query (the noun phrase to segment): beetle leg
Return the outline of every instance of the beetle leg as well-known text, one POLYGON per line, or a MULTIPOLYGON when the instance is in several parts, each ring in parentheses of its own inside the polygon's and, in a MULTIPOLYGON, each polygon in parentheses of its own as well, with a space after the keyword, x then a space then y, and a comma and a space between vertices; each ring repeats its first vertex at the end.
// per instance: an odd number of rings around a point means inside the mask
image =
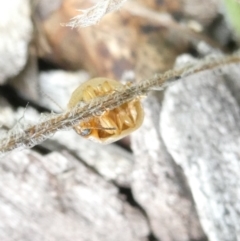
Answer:
POLYGON ((128 112, 121 108, 120 113, 119 111, 119 116, 123 124, 125 124, 125 125, 130 127, 134 125, 134 123, 130 117, 128 112))
POLYGON ((120 131, 116 123, 108 116, 104 116, 100 117, 100 123, 103 128, 111 128, 109 129, 104 129, 104 131, 110 134, 114 134, 119 132, 120 131))

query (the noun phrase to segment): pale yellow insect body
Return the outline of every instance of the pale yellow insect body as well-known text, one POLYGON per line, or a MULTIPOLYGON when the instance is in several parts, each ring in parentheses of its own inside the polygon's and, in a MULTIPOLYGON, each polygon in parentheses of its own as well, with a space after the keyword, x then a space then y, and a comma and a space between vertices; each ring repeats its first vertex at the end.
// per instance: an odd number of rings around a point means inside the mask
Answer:
MULTIPOLYGON (((139 99, 135 99, 120 106, 110 111, 106 110, 102 115, 92 117, 85 122, 81 122, 74 126, 74 130, 80 135, 96 142, 107 144, 114 142, 126 136, 140 127, 143 121, 144 117, 144 112, 141 103, 139 99)), ((85 103, 97 97, 104 96, 114 92, 121 88, 122 89, 124 85, 119 82, 115 80, 104 78, 95 78, 87 81, 78 87, 73 93, 68 104, 68 108, 72 108, 81 102, 85 103)))

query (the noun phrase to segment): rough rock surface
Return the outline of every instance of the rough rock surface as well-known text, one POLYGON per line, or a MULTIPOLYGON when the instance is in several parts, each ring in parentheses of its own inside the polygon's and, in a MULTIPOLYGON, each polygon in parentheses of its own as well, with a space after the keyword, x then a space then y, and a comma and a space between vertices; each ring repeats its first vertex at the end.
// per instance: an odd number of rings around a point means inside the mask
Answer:
POLYGON ((222 68, 221 71, 209 71, 189 77, 171 87, 166 91, 162 110, 160 123, 162 135, 168 150, 174 159, 183 169, 188 180, 203 228, 211 241, 235 241, 240 240, 240 207, 239 203, 240 197, 240 182, 239 178, 240 168, 240 100, 239 94, 240 88, 239 80, 240 72, 240 64, 222 68))
MULTIPOLYGON (((91 168, 101 175, 105 180, 112 181, 122 187, 130 187, 131 174, 134 162, 134 159, 131 153, 121 147, 114 144, 103 146, 88 140, 80 136, 74 130, 70 130, 66 131, 62 131, 58 132, 51 138, 42 143, 41 142, 41 147, 45 149, 46 152, 68 150, 91 168)), ((14 110, 4 98, 0 98, 0 126, 2 127, 0 130, 1 137, 6 134, 7 130, 9 130, 14 133, 21 131, 24 125, 36 124, 40 118, 40 114, 34 108, 30 107, 22 108, 24 107, 19 108, 14 113, 14 110)), ((21 152, 19 151, 13 153, 16 155, 21 152)))
POLYGON ((27 61, 28 53, 28 45, 32 37, 32 27, 30 5, 30 0, 21 1, 23 0, 12 0, 10 1, 3 1, 0 5, 0 57, 0 84, 3 84, 7 78, 12 77, 18 74, 23 68, 27 61))
POLYGON ((72 72, 60 70, 53 70, 51 71, 44 71, 40 72, 39 79, 39 85, 40 97, 38 101, 40 104, 52 110, 59 112, 66 109, 70 98, 73 91, 81 84, 86 81, 90 78, 86 71, 80 71, 72 72))
MULTIPOLYGON (((64 148, 68 149, 86 163, 86 164, 94 169, 107 180, 113 181, 119 185, 125 187, 129 187, 131 182, 131 173, 133 168, 134 160, 133 156, 129 152, 118 146, 113 144, 103 146, 86 139, 80 136, 73 130, 59 132, 54 135, 51 140, 53 140, 60 144, 59 149, 64 148)), ((49 141, 44 145, 49 146, 49 141)), ((59 147, 55 146, 54 150, 59 147)))
MULTIPOLYGON (((133 167, 132 182, 132 188, 134 197, 142 206, 148 215, 153 232, 159 240, 170 241, 205 240, 205 236, 200 225, 189 188, 187 184, 181 169, 176 164, 167 152, 159 132, 159 113, 161 109, 159 100, 153 96, 148 96, 144 103, 145 115, 145 119, 141 128, 133 134, 132 141, 135 159, 135 163, 133 167)), ((161 95, 161 92, 156 93, 161 95)))
POLYGON ((94 241, 142 241, 147 240, 149 229, 146 220, 139 210, 134 208, 128 204, 119 196, 117 188, 112 184, 105 181, 102 178, 79 162, 72 156, 66 152, 62 153, 52 153, 46 156, 42 156, 31 150, 26 150, 18 153, 18 155, 13 154, 8 156, 1 160, 0 167, 0 240, 9 241, 17 240, 20 241, 36 241, 40 240, 55 241, 59 240, 64 241, 83 240, 94 241))

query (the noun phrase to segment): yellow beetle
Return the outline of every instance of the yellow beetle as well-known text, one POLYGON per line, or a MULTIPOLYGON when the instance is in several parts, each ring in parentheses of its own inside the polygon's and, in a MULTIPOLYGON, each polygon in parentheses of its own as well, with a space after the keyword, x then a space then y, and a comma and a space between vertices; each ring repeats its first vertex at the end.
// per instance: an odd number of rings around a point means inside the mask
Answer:
MULTIPOLYGON (((112 110, 106 110, 102 115, 98 116, 94 116, 86 121, 81 122, 73 127, 76 132, 80 135, 91 140, 99 143, 108 144, 116 141, 126 136, 140 127, 143 121, 144 117, 144 112, 140 101, 137 97, 137 99, 131 101, 123 104, 120 106, 112 110)), ((73 92, 68 104, 68 108, 72 108, 81 102, 85 103, 97 97, 104 96, 114 92, 123 87, 124 85, 119 82, 115 80, 104 78, 95 78, 89 80, 82 84, 73 92)))

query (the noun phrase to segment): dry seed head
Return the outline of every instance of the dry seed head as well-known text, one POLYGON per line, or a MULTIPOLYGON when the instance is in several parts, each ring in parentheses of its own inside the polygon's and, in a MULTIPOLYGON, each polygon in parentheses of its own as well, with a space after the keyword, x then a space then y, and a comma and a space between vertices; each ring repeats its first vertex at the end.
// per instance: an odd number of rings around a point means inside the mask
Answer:
MULTIPOLYGON (((74 126, 74 130, 80 135, 96 142, 107 144, 118 140, 129 134, 140 127, 143 121, 144 115, 143 109, 139 99, 138 98, 123 104, 116 108, 112 110, 107 110, 99 116, 94 116, 90 118, 86 121, 81 122, 74 126)), ((117 81, 111 79, 103 78, 95 78, 87 81, 78 87, 73 93, 68 104, 68 108, 73 108, 77 105, 83 103, 87 103, 95 98, 111 94, 119 90, 124 88, 124 85, 117 81)))

